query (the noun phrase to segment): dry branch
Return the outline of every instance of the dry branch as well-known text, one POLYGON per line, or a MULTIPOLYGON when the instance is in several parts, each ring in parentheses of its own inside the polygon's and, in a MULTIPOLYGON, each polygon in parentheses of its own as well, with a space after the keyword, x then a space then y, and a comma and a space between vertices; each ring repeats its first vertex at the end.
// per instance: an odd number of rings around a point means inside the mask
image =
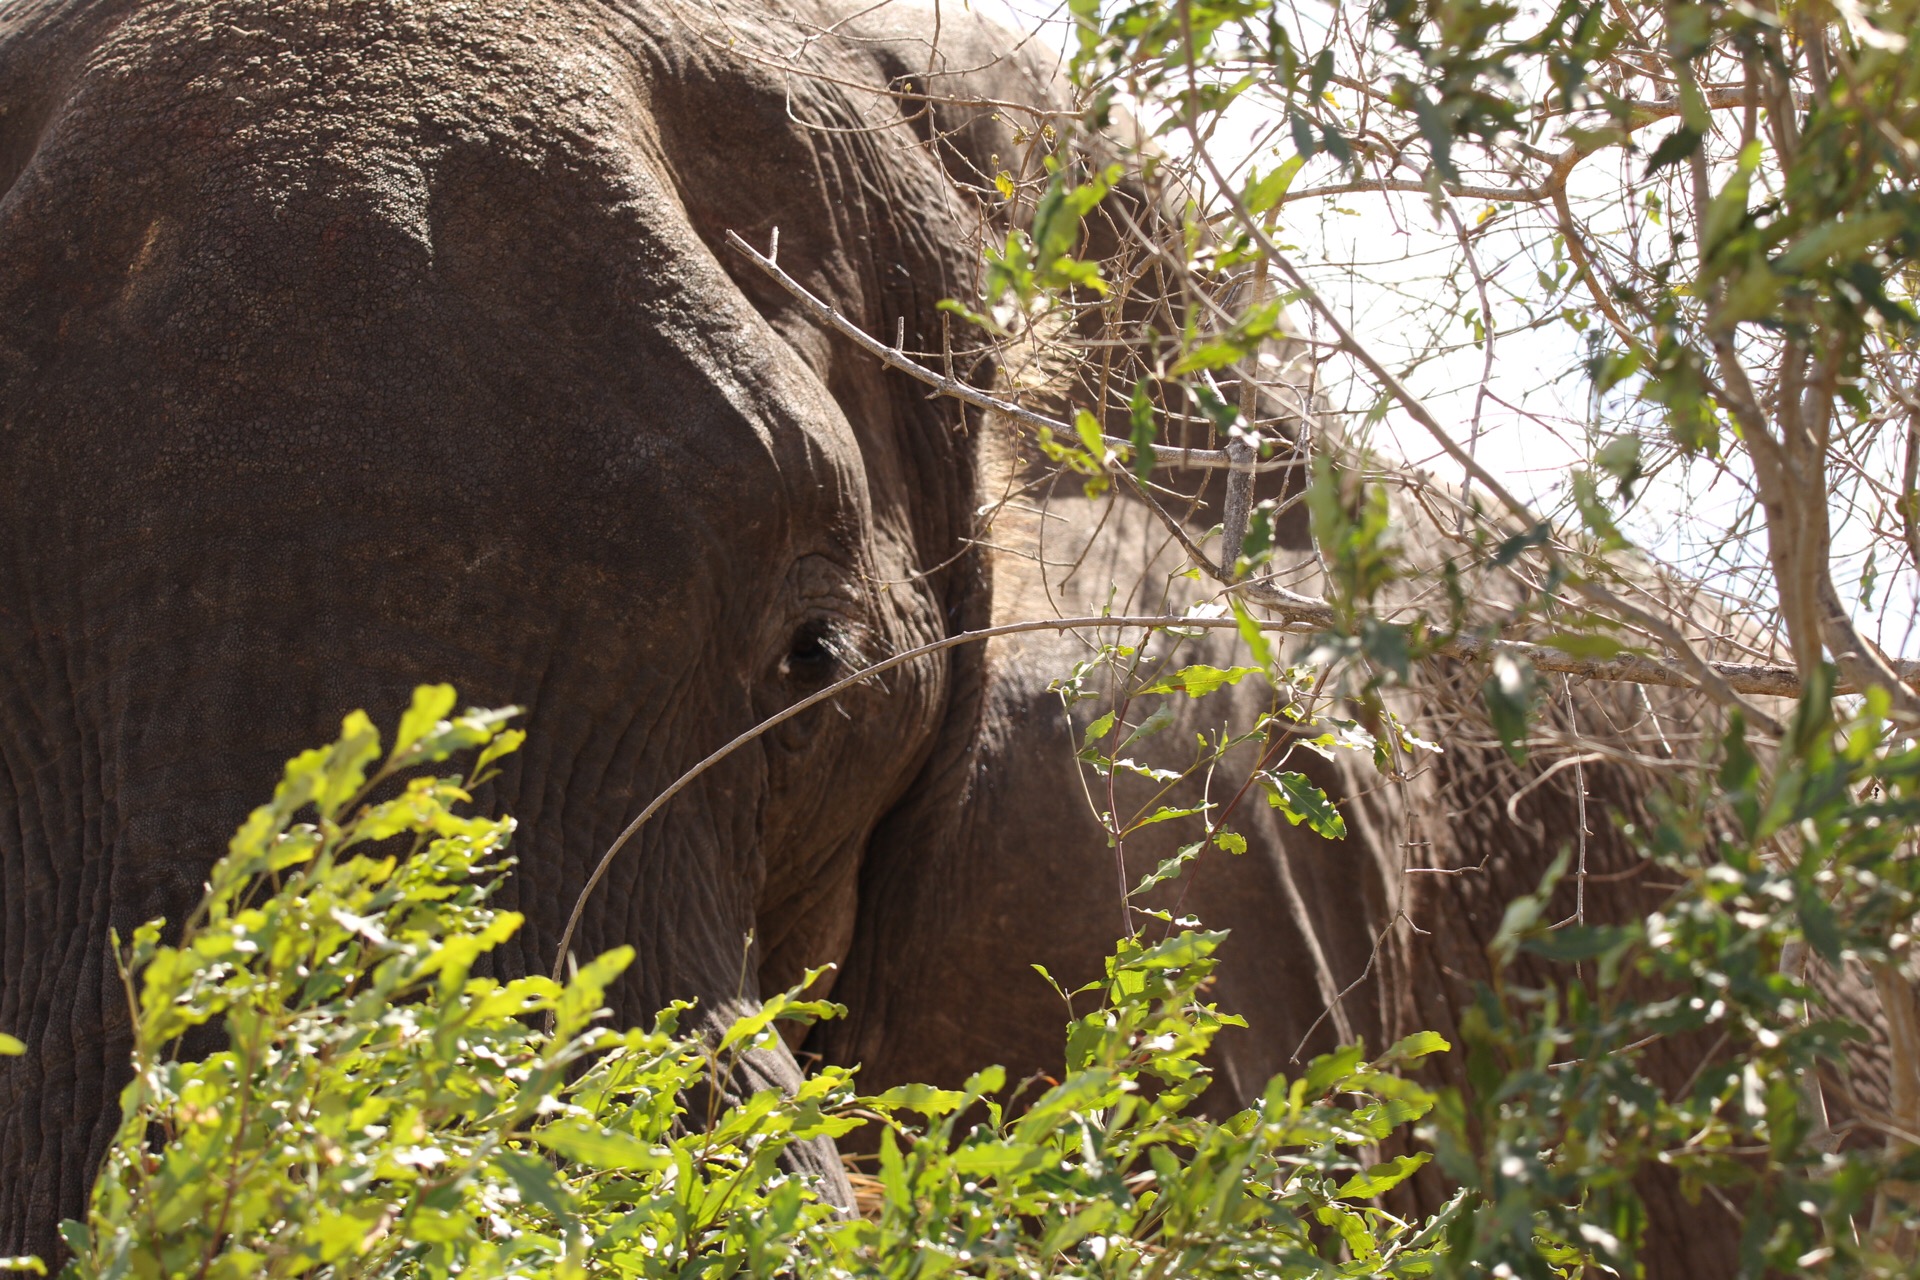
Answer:
MULTIPOLYGON (((1801 682, 1793 667, 1762 664, 1709 662, 1688 648, 1679 659, 1629 655, 1608 659, 1580 658, 1548 646, 1515 641, 1485 641, 1465 636, 1437 647, 1435 656, 1478 661, 1501 649, 1528 660, 1541 670, 1598 680, 1698 689, 1704 682, 1680 669, 1676 662, 1705 674, 1733 694, 1798 697, 1801 682)), ((880 360, 944 394, 1071 437, 1073 426, 987 394, 967 383, 937 373, 872 337, 782 270, 772 256, 760 254, 735 233, 728 230, 727 240, 823 321, 880 360)), ((1291 592, 1260 579, 1234 583, 1183 535, 1182 544, 1205 568, 1239 595, 1274 612, 1283 629, 1332 626, 1333 610, 1327 602, 1291 592)), ((1529 522, 1538 523, 1532 512, 1472 460, 1435 421, 1429 428, 1509 510, 1529 522)), ((1156 457, 1204 468, 1232 468, 1236 462, 1228 450, 1188 450, 1156 445, 1156 457)), ((1223 621, 1190 620, 1149 622, 1136 620, 1115 625, 1232 625, 1223 621)), ((1902 662, 1897 671, 1903 680, 1920 680, 1920 663, 1902 662)), ((1067 621, 1020 626, 1024 630, 1094 624, 1067 621)), ((1642 613, 1607 594, 1607 600, 1639 622, 1642 613)), ((1414 396, 1398 388, 1418 413, 1432 417, 1414 396)), ((1256 464, 1256 470, 1292 465, 1289 459, 1256 464)), ((1127 442, 1105 437, 1111 445, 1125 447, 1127 442)), ((1748 710, 1762 724, 1771 718, 1748 710)), ((1856 692, 1843 682, 1837 692, 1856 692)))
MULTIPOLYGON (((1131 615, 1043 619, 1004 624, 953 635, 889 656, 822 689, 749 728, 695 764, 655 797, 614 841, 596 865, 576 900, 556 951, 555 982, 562 981, 571 942, 587 901, 625 845, 676 795, 713 766, 777 726, 851 688, 917 658, 1000 636, 1046 631, 1118 629, 1238 629, 1242 624, 1234 618, 1169 615, 1131 615)), ((1474 662, 1502 651, 1531 661, 1538 669, 1595 679, 1688 688, 1694 684, 1683 672, 1648 658, 1633 656, 1604 660, 1582 659, 1542 645, 1460 637, 1436 647, 1431 656, 1474 662)), ((1790 668, 1717 662, 1716 671, 1734 687, 1753 694, 1792 697, 1799 693, 1798 679, 1790 668)), ((1295 606, 1278 610, 1293 615, 1254 623, 1263 631, 1305 633, 1320 629, 1332 618, 1327 605, 1316 601, 1311 609, 1295 606)), ((1903 664, 1903 677, 1920 678, 1920 664, 1903 664)))
MULTIPOLYGON (((985 392, 964 381, 937 372, 913 360, 897 345, 888 347, 804 287, 777 265, 778 231, 774 229, 770 255, 762 255, 732 230, 726 232, 728 242, 776 281, 822 321, 886 364, 932 387, 936 392, 1007 416, 1030 427, 1048 429, 1070 440, 1077 436, 1073 425, 1038 413, 985 392)), ((1151 446, 1157 466, 1221 470, 1246 466, 1225 450, 1182 448, 1155 443, 1151 446)), ((1288 457, 1250 464, 1254 472, 1274 471, 1297 465, 1288 457)), ((1118 452, 1133 449, 1132 442, 1102 435, 1103 444, 1118 452)))

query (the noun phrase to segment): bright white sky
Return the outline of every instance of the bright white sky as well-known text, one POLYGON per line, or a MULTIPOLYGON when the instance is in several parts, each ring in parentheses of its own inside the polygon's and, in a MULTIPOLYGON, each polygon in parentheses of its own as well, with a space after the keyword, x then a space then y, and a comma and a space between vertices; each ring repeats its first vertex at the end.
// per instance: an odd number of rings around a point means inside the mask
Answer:
MULTIPOLYGON (((1443 309, 1435 277, 1451 270, 1460 250, 1451 224, 1436 226, 1423 196, 1370 196, 1304 201, 1289 206, 1282 237, 1324 296, 1345 311, 1344 322, 1414 389, 1462 442, 1474 437, 1476 457, 1521 496, 1548 512, 1561 502, 1569 467, 1590 451, 1589 431, 1602 440, 1622 427, 1622 406, 1595 407, 1583 370, 1584 338, 1564 323, 1500 332, 1502 324, 1519 325, 1520 309, 1493 299, 1493 361, 1456 319, 1437 335, 1429 331, 1443 309), (1424 352, 1427 358, 1407 369, 1403 363, 1424 352)), ((1743 479, 1702 462, 1669 468, 1646 486, 1622 527, 1647 550, 1735 596, 1771 595, 1759 575, 1765 551, 1753 540, 1729 553, 1718 546, 1732 517, 1746 505, 1743 479)), ((1920 583, 1908 568, 1882 553, 1873 608, 1858 610, 1866 631, 1896 655, 1920 656, 1913 623, 1920 611, 1920 583)), ((1065 49, 1072 33, 1062 2, 1038 0, 958 0, 986 18, 1036 35, 1054 49, 1065 49)), ((1369 432, 1374 447, 1456 481, 1460 476, 1421 427, 1392 409, 1369 432)), ((1844 595, 1857 605, 1869 531, 1861 517, 1835 509, 1836 578, 1844 595)), ((1242 119, 1240 139, 1218 138, 1214 154, 1267 169, 1293 152, 1283 133, 1279 151, 1254 146, 1268 122, 1242 119)), ((1370 387, 1333 387, 1333 398, 1357 428, 1373 400, 1370 387)), ((1484 258, 1531 253, 1518 237, 1488 236, 1484 258)), ((1575 180, 1605 185, 1605 172, 1576 170, 1575 180)), ((1886 482, 1895 480, 1897 461, 1880 458, 1886 482)), ((1314 180, 1312 164, 1294 181, 1297 190, 1314 180)), ((1460 216, 1471 219, 1480 211, 1463 202, 1460 216)))

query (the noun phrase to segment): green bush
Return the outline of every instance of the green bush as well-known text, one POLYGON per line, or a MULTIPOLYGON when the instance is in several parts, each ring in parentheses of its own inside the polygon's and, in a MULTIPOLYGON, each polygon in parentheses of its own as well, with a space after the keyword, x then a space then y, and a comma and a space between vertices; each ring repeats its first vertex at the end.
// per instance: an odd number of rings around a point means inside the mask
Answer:
POLYGON ((1392 1071, 1446 1046, 1436 1035, 1415 1036, 1371 1064, 1357 1047, 1316 1060, 1299 1080, 1275 1079, 1259 1106, 1219 1124, 1189 1114, 1208 1077, 1201 1057, 1225 1018, 1199 999, 1220 935, 1188 930, 1116 951, 1091 1011, 1068 1028, 1067 1072, 1016 1113, 1001 1106, 1004 1072, 988 1068, 956 1091, 914 1086, 860 1098, 850 1072, 828 1067, 790 1097, 769 1090, 689 1118, 689 1098, 719 1098, 736 1053, 775 1044, 774 1020, 833 1016, 837 1007, 787 992, 713 1041, 678 1030, 685 1003, 661 1012, 650 1030, 615 1031, 601 1023, 603 993, 632 957, 622 948, 581 966, 570 982, 474 977, 475 961, 513 935, 521 918, 490 906, 514 823, 456 811, 520 737, 497 711, 450 718, 452 689, 422 687, 383 762, 375 728, 356 712, 337 743, 293 759, 274 798, 243 825, 177 945, 163 946, 158 922, 140 928, 122 956, 135 1022, 135 1078, 122 1097, 124 1123, 97 1181, 87 1222, 66 1224, 73 1277, 632 1275, 1108 1276, 1426 1274, 1447 1222, 1404 1223, 1369 1202, 1424 1163, 1424 1155, 1379 1162, 1369 1152, 1431 1109, 1433 1097, 1392 1071), (795 1141, 842 1135, 863 1123, 881 1125, 877 1209, 840 1217, 778 1159, 795 1141), (478 752, 469 776, 413 776, 393 799, 369 802, 378 787, 464 752, 478 752), (193 1062, 178 1053, 182 1034, 210 1022, 224 1029, 226 1048, 193 1062))
POLYGON ((605 1026, 602 996, 632 956, 621 948, 580 967, 569 982, 474 977, 475 962, 513 935, 521 918, 490 906, 514 822, 461 814, 471 791, 522 738, 498 711, 451 717, 451 688, 420 688, 388 754, 364 714, 348 717, 340 741, 292 760, 274 798, 243 825, 176 946, 144 925, 120 954, 135 1018, 135 1075, 85 1223, 66 1223, 72 1278, 296 1276, 1194 1276, 1638 1275, 1644 1228, 1640 1174, 1671 1169, 1688 1199, 1716 1198, 1747 1221, 1740 1274, 1905 1275, 1920 1157, 1869 1108, 1836 1123, 1810 1082, 1845 1069, 1847 1042, 1864 1034, 1780 960, 1795 945, 1834 963, 1888 964, 1907 946, 1920 872, 1901 852, 1920 797, 1920 748, 1887 749, 1876 696, 1853 724, 1835 725, 1824 688, 1805 701, 1773 769, 1762 770, 1736 729, 1720 746, 1719 796, 1738 821, 1714 824, 1708 799, 1675 797, 1637 838, 1683 886, 1647 921, 1598 929, 1549 920, 1556 866, 1539 892, 1511 904, 1492 947, 1498 975, 1460 1019, 1468 1087, 1430 1092, 1400 1073, 1450 1045, 1422 1032, 1371 1061, 1354 1045, 1271 1082, 1258 1105, 1221 1122, 1193 1115, 1214 1034, 1233 1020, 1201 999, 1221 935, 1173 924, 1162 942, 1122 942, 1101 981, 1072 994, 1097 1005, 1067 1027, 1063 1078, 1014 1088, 992 1067, 954 1091, 913 1085, 862 1098, 851 1071, 824 1068, 791 1097, 771 1090, 727 1101, 737 1054, 778 1044, 774 1022, 838 1014, 794 989, 714 1038, 681 1032, 682 1002, 639 1031, 605 1026), (859 1216, 842 1216, 780 1162, 791 1145, 866 1125, 880 1125, 878 1166, 859 1216), (1683 1090, 1663 1090, 1644 1068, 1648 1046, 1688 1032, 1721 1038, 1683 1090), (1432 1216, 1407 1221, 1378 1201, 1429 1161, 1458 1189, 1432 1216), (1515 983, 1509 962, 1522 953, 1587 970, 1546 987, 1515 983), (217 1023, 226 1047, 188 1061, 181 1037, 217 1023), (1769 852, 1781 831, 1794 831, 1805 853, 1787 864, 1769 852), (474 758, 464 777, 425 770, 464 753, 474 758))

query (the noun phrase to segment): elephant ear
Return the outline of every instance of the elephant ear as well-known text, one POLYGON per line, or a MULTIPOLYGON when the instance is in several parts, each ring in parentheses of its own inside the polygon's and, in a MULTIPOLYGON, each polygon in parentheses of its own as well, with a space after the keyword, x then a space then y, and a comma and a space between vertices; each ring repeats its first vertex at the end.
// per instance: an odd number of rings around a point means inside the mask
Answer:
POLYGON ((969 8, 946 11, 883 4, 857 16, 847 24, 851 34, 867 45, 915 133, 936 151, 956 187, 995 209, 1004 199, 994 182, 1003 172, 1018 178, 1031 148, 1027 141, 1055 122, 1066 102, 1060 56, 1035 37, 1018 35, 987 20, 969 8))
MULTIPOLYGON (((931 162, 943 182, 936 208, 922 202, 897 203, 876 221, 891 226, 889 234, 923 254, 917 278, 895 282, 913 306, 935 309, 906 317, 907 331, 940 335, 950 323, 955 348, 974 347, 958 318, 936 310, 941 299, 976 299, 981 248, 1007 232, 1007 203, 993 181, 1002 171, 1018 172, 1030 142, 1063 102, 1056 57, 956 4, 932 8, 856 3, 818 5, 815 29, 831 31, 819 56, 832 59, 835 50, 863 65, 860 79, 881 89, 861 108, 871 138, 885 139, 885 170, 931 162), (912 158, 898 155, 903 137, 910 140, 912 158)), ((853 1017, 816 1025, 807 1047, 831 1061, 859 1061, 862 1040, 886 1025, 894 958, 912 955, 921 927, 965 880, 955 862, 964 855, 971 785, 979 758, 988 675, 986 645, 968 644, 949 649, 948 696, 931 751, 900 799, 876 824, 863 860, 854 935, 834 994, 852 1005, 853 1017)), ((901 423, 964 444, 964 456, 948 455, 946 477, 915 488, 915 525, 924 565, 938 568, 943 630, 949 635, 990 625, 993 613, 992 578, 985 556, 970 545, 976 531, 982 417, 900 375, 891 375, 901 423)), ((976 360, 956 372, 987 388, 1000 372, 992 360, 976 360)), ((896 318, 870 317, 867 331, 892 338, 896 318)))

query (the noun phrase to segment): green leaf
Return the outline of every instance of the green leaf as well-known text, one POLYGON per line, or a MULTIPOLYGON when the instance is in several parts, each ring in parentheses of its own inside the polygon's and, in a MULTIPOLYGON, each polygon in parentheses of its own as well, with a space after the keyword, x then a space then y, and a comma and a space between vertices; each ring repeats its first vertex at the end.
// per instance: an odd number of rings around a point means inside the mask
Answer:
POLYGON ((1493 727, 1507 753, 1517 764, 1526 758, 1525 742, 1537 686, 1537 676, 1530 662, 1508 650, 1497 650, 1492 658, 1490 675, 1483 688, 1483 695, 1493 727))
POLYGON ((485 780, 489 768, 506 755, 516 752, 524 744, 527 735, 525 730, 514 729, 501 732, 482 750, 473 767, 473 777, 477 780, 485 780))
POLYGON ((1204 382, 1188 385, 1196 407, 1221 433, 1230 432, 1241 414, 1238 405, 1225 399, 1212 387, 1204 382))
POLYGON ((1109 451, 1098 420, 1086 410, 1080 408, 1075 415, 1075 428, 1080 439, 1089 454, 1096 459, 1103 459, 1109 451))
POLYGON ((1226 367, 1245 359, 1250 349, 1248 345, 1223 336, 1203 343, 1190 349, 1175 363, 1169 373, 1174 377, 1226 367))
POLYGON ((668 1152, 641 1138, 577 1120, 565 1120, 534 1131, 531 1135, 540 1145, 567 1159, 601 1170, 663 1170, 672 1166, 672 1157, 668 1152))
POLYGON ((1236 622, 1236 629, 1243 642, 1247 645, 1254 660, 1262 667, 1271 670, 1274 664, 1269 641, 1259 622, 1252 618, 1237 597, 1229 596, 1228 603, 1236 622))
POLYGON ((508 1178, 519 1191, 524 1201, 545 1208, 560 1222, 567 1222, 572 1214, 571 1196, 548 1163, 534 1156, 515 1151, 501 1151, 494 1155, 493 1162, 508 1178))
POLYGON ((1099 1068, 1076 1070, 1059 1084, 1049 1088, 1019 1120, 1013 1130, 1015 1142, 1030 1143, 1043 1139, 1070 1121, 1078 1113, 1097 1108, 1112 1100, 1115 1082, 1113 1070, 1099 1068))
POLYGON ((1774 264, 1782 271, 1793 273, 1804 272, 1832 258, 1860 255, 1880 241, 1899 234, 1906 224, 1906 216, 1898 211, 1889 211, 1829 219, 1805 233, 1774 264))
POLYGON ((1543 637, 1541 643, 1576 658, 1603 661, 1612 659, 1629 650, 1628 646, 1614 637, 1592 632, 1555 631, 1543 637))
MULTIPOLYGON (((1596 390, 1602 395, 1641 370, 1643 363, 1642 352, 1637 349, 1625 352, 1604 350, 1597 353, 1587 362, 1587 370, 1596 390)), ((1611 470, 1603 458, 1619 443, 1617 439, 1602 448, 1595 460, 1604 468, 1611 470)))
POLYGON ((1747 221, 1748 216, 1748 202, 1751 178, 1758 165, 1761 154, 1760 143, 1756 140, 1743 148, 1737 159, 1734 171, 1720 191, 1712 199, 1703 222, 1703 248, 1711 255, 1721 248, 1730 235, 1747 221))
POLYGON ((895 1087, 871 1099, 872 1106, 881 1109, 909 1109, 928 1116, 948 1115, 967 1103, 967 1094, 958 1091, 942 1089, 922 1084, 907 1084, 895 1087))
POLYGON ((1190 807, 1178 807, 1162 806, 1156 809, 1154 813, 1138 821, 1130 830, 1136 830, 1141 827, 1192 816, 1206 812, 1211 806, 1204 804, 1190 807))
POLYGON ((1309 1063, 1307 1072, 1303 1079, 1303 1093, 1310 1098, 1323 1097, 1348 1081, 1364 1063, 1364 1046, 1357 1044, 1342 1047, 1330 1053, 1316 1057, 1309 1063))
POLYGON ((1265 500, 1255 505, 1249 516, 1247 528, 1243 538, 1241 554, 1243 559, 1251 565, 1261 563, 1268 557, 1273 545, 1273 517, 1276 504, 1273 500, 1265 500))
POLYGON ((1156 459, 1154 448, 1158 433, 1147 379, 1136 380, 1129 403, 1129 413, 1135 472, 1140 480, 1145 481, 1151 477, 1156 459))
POLYGON ((1371 1166, 1368 1170, 1351 1178, 1334 1193, 1342 1199, 1370 1199, 1386 1193, 1402 1183, 1431 1159, 1430 1153, 1421 1153, 1399 1156, 1389 1161, 1371 1166))
POLYGON ((451 684, 419 685, 413 692, 411 706, 402 716, 389 757, 390 761, 397 760, 434 729, 439 722, 448 717, 456 703, 456 691, 451 684))
POLYGON ((1069 256, 1080 235, 1082 219, 1104 198, 1109 188, 1110 178, 1103 177, 1089 183, 1070 186, 1065 172, 1056 175, 1036 205, 1031 234, 1035 258, 1046 262, 1069 256))
POLYGON ((1043 284, 1050 289, 1063 289, 1077 286, 1101 295, 1107 294, 1109 287, 1098 263, 1063 255, 1046 263, 1041 278, 1043 284))
POLYGON ((1043 1147, 1020 1142, 996 1141, 965 1145, 953 1153, 952 1165, 956 1173, 992 1177, 1003 1177, 1026 1168, 1039 1167, 1047 1157, 1043 1147))
POLYGON ((556 1003, 555 1016, 555 1035, 564 1039, 577 1034, 594 1017, 602 1011, 606 989, 632 962, 636 952, 632 946, 620 946, 601 955, 580 968, 570 980, 556 1003))
POLYGON ((341 737, 324 755, 314 781, 313 802, 323 817, 331 819, 361 791, 366 781, 366 770, 380 754, 380 735, 365 712, 356 710, 343 719, 341 737))
MULTIPOLYGON (((971 1097, 977 1098, 998 1092, 1005 1087, 1006 1079, 1005 1069, 997 1064, 978 1070, 963 1083, 963 1090, 971 1097)), ((1094 984, 1090 984, 1086 989, 1091 989, 1094 984)))
POLYGON ((1116 719, 1115 712, 1109 711, 1098 718, 1089 725, 1083 735, 1083 749, 1090 749, 1097 742, 1105 737, 1112 729, 1116 719))
POLYGON ((1488 951, 1501 963, 1506 963, 1525 939, 1536 930, 1546 906, 1568 865, 1570 852, 1563 847, 1550 864, 1536 892, 1519 896, 1508 903, 1494 938, 1488 945, 1488 951))
POLYGON ((1241 855, 1246 853, 1248 846, 1245 837, 1235 832, 1228 830, 1222 830, 1214 833, 1213 838, 1214 845, 1231 854, 1241 855))
POLYGON ((1404 682, 1410 678, 1411 660, 1410 630, 1407 626, 1388 622, 1372 616, 1365 616, 1360 619, 1358 628, 1362 651, 1381 668, 1392 673, 1404 682))
POLYGON ((1623 947, 1639 936, 1640 928, 1625 926, 1590 926, 1569 925, 1529 937, 1520 944, 1522 950, 1559 962, 1576 963, 1598 958, 1623 947))
POLYGON ((1627 550, 1630 544, 1619 528, 1600 495, 1599 486, 1592 473, 1582 469, 1576 469, 1571 476, 1572 493, 1586 529, 1596 540, 1603 551, 1627 550))
POLYGON ((1615 480, 1617 494, 1624 499, 1631 497, 1634 486, 1644 473, 1641 439, 1630 432, 1615 436, 1596 452, 1593 459, 1596 466, 1615 480))
POLYGON ((1347 831, 1343 816, 1323 791, 1303 774, 1290 771, 1262 773, 1261 778, 1266 787, 1269 804, 1280 811, 1294 826, 1305 824, 1317 834, 1327 839, 1344 839, 1347 831))
POLYGON ((1208 931, 1186 930, 1171 938, 1137 953, 1126 961, 1126 967, 1149 969, 1164 969, 1183 968, 1210 956, 1227 936, 1227 931, 1208 931))
MULTIPOLYGON (((1112 761, 1110 769, 1131 773, 1155 782, 1170 782, 1178 779, 1182 776, 1179 770, 1163 769, 1145 765, 1128 758, 1119 758, 1112 761)), ((1100 761, 1092 761, 1098 771, 1104 777, 1110 770, 1103 767, 1100 761)))
POLYGON ((1174 723, 1175 713, 1172 707, 1163 705, 1155 710, 1132 731, 1115 751, 1124 750, 1136 742, 1159 733, 1174 723))
POLYGON ((512 706, 490 710, 472 710, 451 720, 437 722, 413 747, 410 763, 438 763, 458 752, 490 743, 506 721, 522 713, 522 707, 512 706))
POLYGON ((1270 172, 1249 183, 1242 199, 1249 211, 1257 216, 1275 207, 1286 195, 1295 177, 1304 165, 1304 158, 1297 154, 1290 157, 1270 172))
POLYGON ((1761 776, 1757 759, 1747 745, 1744 716, 1736 709, 1729 717, 1729 728, 1722 741, 1724 757, 1717 781, 1744 833, 1750 840, 1761 836, 1761 776))
POLYGON ((1158 867, 1142 879, 1129 896, 1138 896, 1161 884, 1178 877, 1188 863, 1192 861, 1205 846, 1206 841, 1197 841, 1182 848, 1173 856, 1161 861, 1158 867))
POLYGON ((369 1234, 375 1230, 381 1218, 380 1210, 372 1206, 356 1206, 338 1209, 325 1208, 299 1225, 300 1236, 313 1247, 322 1261, 331 1263, 360 1250, 369 1234))
POLYGON ((1422 1059, 1435 1053, 1447 1052, 1452 1049, 1452 1044, 1439 1034, 1431 1031, 1420 1031, 1407 1036, 1394 1045, 1374 1063, 1378 1068, 1390 1065, 1405 1066, 1417 1066, 1422 1059))
POLYGON ((1661 169, 1677 164, 1691 156, 1701 143, 1702 134, 1689 127, 1682 125, 1664 137, 1649 157, 1643 176, 1650 177, 1661 169))
POLYGON ((1191 698, 1200 698, 1224 686, 1236 684, 1247 676, 1263 674, 1264 668, 1256 666, 1239 666, 1223 669, 1204 664, 1194 664, 1183 668, 1173 676, 1162 679, 1142 689, 1141 694, 1184 692, 1191 698))
POLYGON ((1367 1226, 1364 1217, 1336 1203, 1317 1206, 1314 1212, 1317 1220, 1323 1225, 1333 1227, 1356 1260, 1365 1262, 1377 1256, 1378 1246, 1367 1226))
POLYGON ((20 1056, 26 1052, 26 1045, 20 1040, 8 1034, 0 1033, 0 1056, 20 1056))

